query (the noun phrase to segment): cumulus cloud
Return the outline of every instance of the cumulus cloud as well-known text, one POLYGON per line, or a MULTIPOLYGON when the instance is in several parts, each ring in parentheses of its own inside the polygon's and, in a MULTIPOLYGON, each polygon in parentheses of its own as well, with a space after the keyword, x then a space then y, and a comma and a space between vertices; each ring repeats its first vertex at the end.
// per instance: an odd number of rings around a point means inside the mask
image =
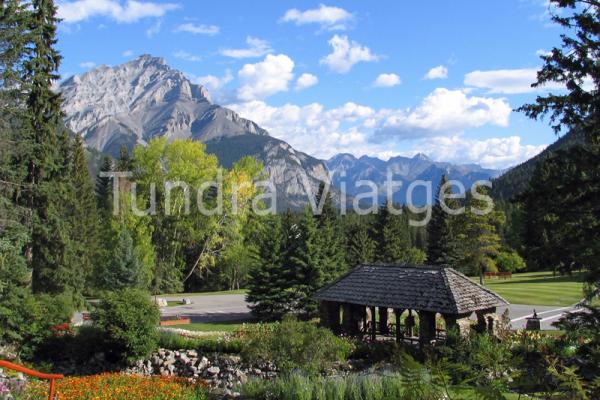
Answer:
POLYGON ((293 72, 294 62, 291 58, 284 54, 274 55, 268 54, 263 61, 253 64, 245 64, 238 73, 238 77, 241 83, 237 93, 238 98, 244 101, 254 100, 267 97, 276 93, 288 90, 288 85, 294 76, 293 72))
POLYGON ((547 147, 544 145, 525 145, 521 143, 521 137, 517 136, 483 139, 484 140, 472 139, 459 136, 453 136, 449 137, 434 137, 416 144, 413 149, 418 152, 426 152, 429 156, 435 160, 446 161, 463 164, 466 163, 477 163, 486 168, 503 169, 520 163, 538 154, 547 147))
POLYGON ((382 73, 377 77, 373 83, 373 86, 378 87, 392 87, 400 84, 401 83, 401 79, 400 78, 397 74, 391 73, 382 73))
POLYGON ((380 121, 374 140, 383 140, 382 136, 390 136, 410 138, 425 136, 434 136, 440 134, 456 134, 471 128, 475 128, 490 124, 504 127, 508 126, 510 114, 512 110, 506 99, 501 99, 485 97, 468 96, 467 91, 461 90, 451 90, 444 88, 437 88, 425 98, 418 106, 408 110, 381 110, 379 114, 380 121))
POLYGON ((300 75, 296 82, 295 90, 302 90, 315 85, 318 83, 318 79, 315 75, 308 73, 302 73, 304 74, 300 75))
POLYGON ((185 23, 177 26, 174 30, 175 33, 182 32, 211 36, 217 35, 220 31, 219 27, 215 25, 209 25, 189 23, 185 23))
POLYGON ((330 70, 340 73, 348 73, 356 63, 363 62, 371 62, 376 61, 380 58, 375 54, 373 54, 369 48, 354 41, 349 40, 347 36, 334 35, 328 42, 332 48, 332 52, 320 60, 320 63, 328 66, 330 70))
POLYGON ((430 69, 425 76, 425 79, 431 80, 438 79, 446 79, 448 75, 448 70, 445 66, 441 65, 435 67, 430 69))
POLYGON ((192 54, 183 50, 179 50, 172 54, 176 57, 176 58, 191 62, 197 62, 201 61, 202 58, 200 56, 192 54))
POLYGON ((227 57, 236 58, 256 58, 261 57, 274 51, 273 50, 268 42, 264 40, 250 36, 246 37, 246 42, 248 46, 247 48, 231 49, 221 49, 220 54, 227 57))
POLYGON ((466 92, 436 89, 413 109, 376 109, 352 102, 327 110, 322 104, 314 103, 302 106, 288 103, 278 107, 272 106, 261 99, 227 105, 242 116, 256 122, 268 130, 274 136, 286 141, 296 148, 323 159, 345 152, 352 153, 358 156, 365 154, 385 158, 400 154, 426 153, 436 160, 463 163, 478 163, 491 168, 505 168, 523 161, 538 153, 544 146, 523 145, 519 136, 478 140, 465 137, 464 131, 486 125, 507 126, 511 108, 504 99, 498 99, 468 96, 466 92), (388 135, 381 134, 386 127, 388 135))
POLYGON ((218 77, 213 75, 207 75, 198 77, 194 79, 194 82, 199 83, 206 87, 210 90, 215 91, 219 91, 227 84, 233 80, 233 76, 229 68, 222 77, 218 77))
POLYGON ((507 69, 483 71, 474 71, 466 74, 464 78, 464 85, 482 89, 487 89, 489 93, 515 94, 522 93, 527 93, 542 90, 562 89, 563 85, 556 83, 551 83, 541 88, 534 88, 530 85, 536 81, 538 68, 528 68, 526 69, 507 69))
POLYGON ((282 22, 291 22, 297 25, 316 24, 320 25, 321 29, 328 30, 342 30, 346 29, 349 22, 353 21, 354 17, 351 13, 341 8, 320 4, 318 8, 301 11, 297 9, 292 9, 288 10, 281 19, 282 22))
POLYGON ((90 69, 95 67, 96 65, 96 63, 91 61, 86 61, 88 62, 83 62, 79 64, 79 67, 86 69, 90 69))
POLYGON ((57 15, 60 18, 66 23, 74 23, 86 20, 95 16, 102 16, 110 18, 121 23, 132 23, 144 18, 153 17, 162 17, 169 11, 177 9, 181 6, 177 4, 171 3, 165 3, 145 2, 133 0, 129 0, 124 3, 118 0, 78 0, 74 1, 62 1, 57 4, 58 8, 57 15))

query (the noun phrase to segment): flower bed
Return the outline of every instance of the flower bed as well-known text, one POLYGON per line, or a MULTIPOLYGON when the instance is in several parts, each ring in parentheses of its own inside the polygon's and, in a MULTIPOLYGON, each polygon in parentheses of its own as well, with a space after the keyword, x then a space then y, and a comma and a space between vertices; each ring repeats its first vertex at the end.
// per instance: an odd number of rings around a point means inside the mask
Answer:
MULTIPOLYGON (((121 374, 103 374, 86 377, 78 377, 66 378, 57 382, 58 400, 90 400, 94 399, 113 400, 202 400, 206 398, 203 385, 195 384, 183 379, 156 377, 145 377, 121 374)), ((29 384, 19 399, 28 400, 38 400, 47 399, 48 383, 35 381, 29 384)))

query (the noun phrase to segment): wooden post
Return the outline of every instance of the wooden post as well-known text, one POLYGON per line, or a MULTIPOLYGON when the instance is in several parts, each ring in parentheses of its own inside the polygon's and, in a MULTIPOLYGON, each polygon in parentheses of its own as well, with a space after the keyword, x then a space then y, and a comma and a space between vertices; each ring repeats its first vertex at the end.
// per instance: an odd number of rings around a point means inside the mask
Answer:
POLYGON ((372 306, 371 308, 370 306, 371 314, 371 340, 374 341, 376 340, 376 329, 377 325, 376 320, 376 307, 372 306))
POLYGON ((401 316, 404 310, 398 309, 394 309, 396 328, 396 340, 398 343, 402 342, 403 336, 401 328, 401 316))
POLYGON ((436 314, 434 312, 424 311, 419 311, 419 339, 421 346, 428 344, 436 338, 436 323, 435 318, 436 314))
POLYGON ((389 333, 388 328, 388 308, 386 307, 380 307, 378 308, 379 312, 379 328, 380 334, 385 335, 389 333))

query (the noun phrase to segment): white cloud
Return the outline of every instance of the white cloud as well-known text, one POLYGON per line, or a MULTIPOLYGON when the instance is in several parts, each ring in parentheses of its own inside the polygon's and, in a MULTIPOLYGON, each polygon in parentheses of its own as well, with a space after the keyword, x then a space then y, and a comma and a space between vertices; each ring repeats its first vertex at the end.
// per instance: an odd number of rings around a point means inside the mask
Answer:
POLYGON ((261 57, 274 51, 266 40, 259 39, 254 37, 248 36, 246 39, 246 43, 248 44, 248 48, 232 49, 222 49, 219 51, 221 55, 228 57, 235 58, 256 58, 261 57))
POLYGON ((448 135, 457 134, 471 128, 475 128, 490 124, 504 127, 508 126, 510 116, 512 109, 506 100, 487 97, 468 96, 467 91, 463 90, 451 90, 444 88, 437 88, 431 93, 417 106, 408 110, 380 110, 379 115, 380 122, 377 128, 376 140, 384 140, 386 136, 412 138, 427 136, 433 136, 441 134, 448 135))
POLYGON ((199 24, 201 25, 190 23, 185 23, 177 26, 174 30, 174 32, 185 32, 194 34, 198 34, 212 36, 216 35, 220 32, 220 28, 215 25, 209 25, 199 24))
POLYGON ((462 164, 469 163, 476 163, 487 168, 502 169, 519 164, 536 155, 546 148, 546 145, 525 145, 521 143, 521 137, 515 136, 485 139, 481 140, 465 138, 460 136, 454 136, 450 137, 438 137, 430 138, 415 145, 413 149, 417 152, 424 152, 435 160, 445 161, 462 164))
POLYGON ((292 9, 288 10, 281 19, 282 22, 292 22, 297 25, 316 24, 320 25, 322 29, 329 30, 342 30, 346 29, 349 22, 353 21, 354 17, 351 13, 341 8, 320 4, 318 8, 301 11, 297 9, 292 9))
POLYGON ((179 50, 172 54, 176 57, 176 58, 191 62, 197 62, 201 61, 202 58, 200 56, 192 54, 183 50, 179 50))
POLYGON ((123 50, 122 56, 125 57, 129 57, 133 56, 134 52, 131 50, 125 50, 124 52, 123 50))
POLYGON ((86 69, 90 69, 95 67, 96 65, 96 63, 91 61, 86 61, 88 62, 83 62, 79 64, 79 67, 86 69))
POLYGON ((425 79, 431 80, 436 79, 446 79, 448 75, 448 70, 445 66, 441 65, 440 65, 433 68, 431 68, 425 76, 425 79))
POLYGON ((315 75, 308 73, 304 73, 297 79, 295 89, 298 90, 302 90, 315 85, 318 83, 318 79, 315 75))
POLYGON ((465 75, 464 84, 470 86, 483 89, 487 89, 489 93, 497 93, 510 94, 527 93, 542 90, 561 89, 565 87, 557 83, 551 83, 541 88, 532 88, 531 84, 537 80, 537 68, 528 68, 526 69, 508 69, 484 71, 474 71, 465 75))
POLYGON ((162 20, 159 19, 155 21, 155 23, 150 26, 146 31, 146 36, 149 38, 151 38, 160 32, 162 25, 162 20))
POLYGON ((201 76, 194 79, 194 81, 201 84, 207 88, 212 91, 217 91, 221 90, 224 86, 233 80, 233 76, 230 70, 226 70, 223 77, 219 77, 212 75, 201 76))
POLYGON ((373 83, 373 86, 378 87, 392 87, 400 84, 401 83, 401 79, 400 78, 397 74, 391 73, 382 73, 377 77, 373 83))
POLYGON ((543 56, 549 56, 553 53, 551 51, 547 51, 543 49, 538 49, 535 54, 538 56, 542 57, 543 56))
POLYGON ((347 36, 334 35, 328 42, 334 51, 320 60, 320 63, 328 66, 332 71, 340 73, 348 73, 355 63, 376 61, 380 58, 371 52, 369 48, 361 45, 354 41, 350 41, 347 36))
POLYGON ((293 79, 293 74, 294 62, 291 58, 284 54, 274 55, 268 54, 263 61, 253 64, 245 64, 238 73, 239 78, 242 86, 238 88, 237 95, 239 99, 246 101, 267 97, 281 91, 287 91, 289 82, 293 79))
POLYGON ((60 18, 66 23, 74 23, 86 20, 95 16, 102 16, 110 18, 121 23, 132 23, 144 18, 153 17, 162 17, 169 11, 177 9, 181 6, 177 4, 171 3, 163 3, 145 2, 133 0, 128 0, 124 4, 118 0, 78 0, 74 1, 62 1, 57 4, 58 8, 57 15, 60 18))
POLYGON ((258 123, 276 137, 286 141, 299 150, 323 159, 338 153, 348 152, 359 156, 364 154, 386 158, 395 155, 422 152, 438 160, 462 163, 480 163, 486 167, 505 168, 523 161, 541 151, 544 146, 521 145, 519 137, 496 138, 480 140, 465 138, 463 133, 467 130, 487 125, 507 126, 511 108, 504 99, 473 97, 460 90, 436 89, 413 109, 376 109, 351 102, 329 109, 318 103, 301 106, 289 103, 278 107, 272 106, 261 100, 255 100, 227 105, 242 116, 258 123), (381 134, 387 128, 387 135, 381 134))

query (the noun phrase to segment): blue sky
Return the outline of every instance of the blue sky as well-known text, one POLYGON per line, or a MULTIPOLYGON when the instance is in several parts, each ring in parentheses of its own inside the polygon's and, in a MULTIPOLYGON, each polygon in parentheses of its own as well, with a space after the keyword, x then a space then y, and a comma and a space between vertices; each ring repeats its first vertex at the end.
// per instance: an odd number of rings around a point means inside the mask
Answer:
POLYGON ((505 168, 530 158, 556 139, 545 122, 536 122, 510 110, 535 98, 537 93, 528 87, 541 63, 538 55, 558 44, 561 30, 549 22, 546 0, 510 0, 496 1, 464 0, 455 2, 357 1, 332 2, 294 1, 163 1, 78 0, 57 2, 62 21, 59 30, 59 47, 64 58, 61 70, 64 77, 82 73, 101 64, 117 65, 146 53, 165 58, 169 65, 186 73, 193 82, 205 84, 216 102, 230 107, 268 129, 273 136, 286 140, 296 148, 321 158, 342 152, 386 158, 397 154, 408 155, 422 152, 437 160, 481 164, 487 167, 505 168))

